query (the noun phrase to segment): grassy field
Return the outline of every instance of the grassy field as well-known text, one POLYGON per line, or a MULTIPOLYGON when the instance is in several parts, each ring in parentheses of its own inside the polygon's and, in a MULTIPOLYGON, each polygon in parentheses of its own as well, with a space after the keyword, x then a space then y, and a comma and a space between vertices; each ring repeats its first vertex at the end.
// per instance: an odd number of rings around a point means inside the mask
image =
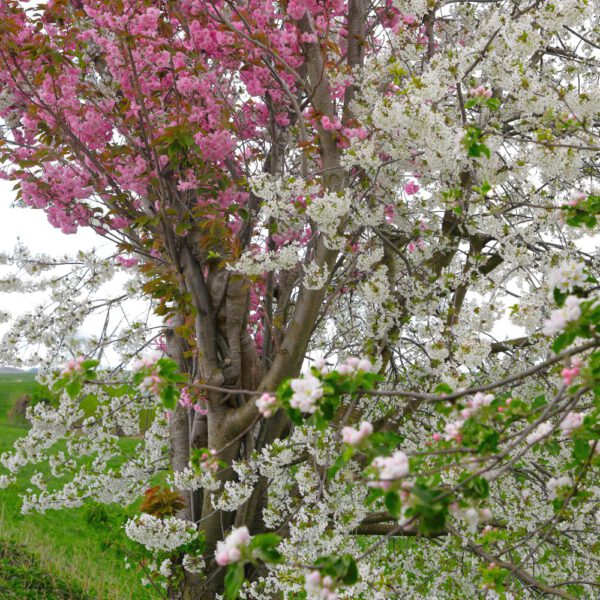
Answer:
MULTIPOLYGON (((82 599, 138 600, 156 597, 153 591, 140 586, 140 572, 125 570, 121 549, 125 538, 120 525, 124 517, 123 509, 115 507, 82 508, 48 512, 44 514, 20 515, 19 491, 16 487, 0 490, 0 598, 61 600, 82 599)), ((37 385, 32 374, 0 374, 0 453, 9 449, 18 438, 26 433, 26 425, 22 419, 9 418, 11 408, 20 396, 34 392, 37 385)), ((24 488, 27 483, 26 475, 34 473, 33 469, 26 469, 18 481, 24 488)), ((136 441, 124 439, 123 444, 132 449, 136 441)))

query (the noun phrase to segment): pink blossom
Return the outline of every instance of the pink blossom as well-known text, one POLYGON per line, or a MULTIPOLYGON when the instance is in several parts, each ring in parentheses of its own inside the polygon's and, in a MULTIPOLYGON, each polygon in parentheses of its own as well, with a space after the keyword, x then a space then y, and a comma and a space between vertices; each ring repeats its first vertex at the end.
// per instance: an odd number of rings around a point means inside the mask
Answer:
POLYGON ((221 567, 240 560, 242 553, 242 549, 247 545, 251 538, 248 527, 244 526, 233 530, 224 541, 219 541, 217 544, 217 548, 215 554, 216 561, 221 567))
POLYGON ((564 384, 568 386, 572 384, 574 378, 576 378, 579 374, 581 370, 577 367, 573 367, 571 368, 565 368, 561 371, 561 375, 563 379, 564 384))
POLYGON ((563 435, 567 436, 571 435, 573 431, 582 426, 585 415, 583 413, 569 412, 560 424, 560 428, 563 435))
POLYGON ((404 191, 407 195, 408 196, 414 195, 419 192, 420 188, 419 184, 412 180, 410 181, 404 185, 404 191))
POLYGON ((482 85, 469 89, 469 95, 472 97, 489 99, 492 95, 492 90, 489 89, 482 85))
POLYGON ((115 259, 119 264, 125 268, 130 268, 138 264, 138 259, 134 257, 132 257, 128 258, 120 255, 115 259))
POLYGON ((460 440, 461 436, 461 428, 464 421, 458 420, 453 422, 446 424, 445 429, 445 440, 447 441, 456 440, 460 440))
POLYGON ((111 226, 117 229, 123 229, 128 228, 131 223, 131 221, 127 218, 122 216, 118 216, 113 218, 111 222, 111 226))
POLYGON ((71 376, 77 372, 82 370, 81 366, 86 357, 80 356, 74 359, 70 359, 66 364, 61 371, 61 376, 71 376))
POLYGON ((187 408, 191 407, 193 404, 193 402, 190 396, 189 392, 189 388, 187 386, 183 386, 180 393, 179 403, 182 407, 187 408))
POLYGON ((345 443, 355 447, 360 445, 367 437, 373 433, 373 426, 368 421, 362 422, 357 430, 351 427, 344 427, 342 430, 342 438, 345 443))
POLYGON ((305 32, 301 34, 300 38, 301 42, 306 43, 313 43, 317 42, 318 38, 316 34, 314 33, 309 33, 305 32))
POLYGON ((587 198, 586 194, 582 192, 579 192, 567 203, 571 206, 576 206, 578 205, 587 198))
POLYGON ((273 410, 277 403, 277 399, 274 395, 267 393, 263 393, 256 401, 256 405, 260 414, 264 417, 267 418, 271 417, 273 413, 273 410))
POLYGON ((369 486, 386 490, 390 489, 393 481, 405 477, 409 474, 409 466, 408 457, 403 451, 396 451, 392 456, 386 457, 378 456, 371 462, 371 467, 375 469, 378 480, 369 482, 369 486))
POLYGON ((321 124, 323 128, 327 131, 332 131, 341 129, 341 124, 336 117, 331 118, 325 115, 321 119, 321 124))
POLYGON ((194 136, 194 140, 198 145, 203 157, 207 160, 220 161, 224 160, 227 156, 233 152, 235 145, 230 133, 226 130, 222 130, 209 134, 203 134, 199 133, 194 136))

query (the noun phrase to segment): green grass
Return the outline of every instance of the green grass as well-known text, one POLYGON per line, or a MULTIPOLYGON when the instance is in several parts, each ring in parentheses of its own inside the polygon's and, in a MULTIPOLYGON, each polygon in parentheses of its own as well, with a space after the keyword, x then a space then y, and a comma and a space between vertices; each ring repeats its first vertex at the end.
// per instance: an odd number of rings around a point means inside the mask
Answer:
POLYGON ((92 600, 93 596, 89 595, 75 582, 65 580, 52 574, 40 564, 39 559, 22 546, 15 543, 0 540, 0 597, 4 599, 26 600, 92 600))
MULTIPOLYGON (((0 374, 0 423, 5 423, 7 420, 7 415, 17 399, 22 395, 29 394, 37 390, 40 386, 35 380, 35 375, 31 373, 13 373, 9 374, 0 374)), ((23 422, 18 424, 24 424, 23 422)))
MULTIPOLYGON (((111 600, 141 600, 155 597, 152 591, 141 586, 139 571, 125 570, 122 551, 125 538, 121 525, 124 515, 123 508, 115 506, 103 507, 94 511, 87 507, 21 515, 19 492, 28 486, 28 477, 38 470, 45 474, 49 470, 43 465, 38 468, 27 467, 18 478, 18 485, 0 491, 0 598, 45 598, 52 599, 93 598, 111 600), (39 576, 33 582, 18 576, 28 563, 39 576)), ((7 415, 15 400, 25 393, 32 393, 37 387, 33 375, 2 375, 0 377, 0 453, 10 449, 17 439, 27 433, 24 423, 7 421, 7 415)), ((137 440, 122 439, 125 448, 132 451, 137 440)))

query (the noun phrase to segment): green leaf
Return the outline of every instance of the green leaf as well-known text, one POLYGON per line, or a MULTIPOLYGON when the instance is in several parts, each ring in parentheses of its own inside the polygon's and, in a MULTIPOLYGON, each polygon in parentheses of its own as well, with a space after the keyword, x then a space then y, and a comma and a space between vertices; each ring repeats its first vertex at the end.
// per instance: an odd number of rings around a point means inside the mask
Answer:
POLYGON ((433 393, 439 395, 443 394, 447 395, 452 393, 454 391, 453 390, 448 384, 444 383, 440 383, 434 388, 433 393))
POLYGON ((68 382, 65 386, 65 390, 72 399, 76 397, 80 392, 82 388, 82 384, 77 378, 68 382))
POLYGON ((585 440, 580 437, 578 437, 573 440, 573 448, 572 455, 574 459, 581 463, 585 463, 589 458, 591 451, 589 443, 585 440))
POLYGON ((333 464, 329 467, 327 475, 329 479, 333 478, 348 462, 354 453, 354 448, 350 446, 347 446, 342 454, 338 456, 333 464))
POLYGON ((346 585, 354 585, 358 581, 359 575, 357 566, 356 562, 352 556, 348 555, 344 555, 343 559, 345 560, 346 564, 346 570, 345 574, 341 578, 342 583, 346 585))
POLYGON ((175 410, 179 396, 179 390, 173 386, 168 385, 161 392, 160 396, 164 407, 169 410, 175 410))
POLYGON ((576 332, 571 330, 563 333, 556 338, 552 346, 553 352, 558 353, 560 352, 568 346, 575 340, 576 336, 576 332))
POLYGON ((266 533, 262 534, 258 534, 253 537, 249 546, 251 549, 258 548, 271 548, 275 547, 280 543, 281 539, 279 535, 272 533, 266 533))
POLYGON ((373 488, 371 489, 370 489, 365 500, 365 504, 368 506, 372 505, 373 503, 384 495, 384 493, 381 489, 377 488, 373 488))
POLYGON ((242 562, 237 562, 229 565, 224 581, 225 589, 225 595, 228 600, 236 600, 244 580, 244 566, 242 562))
POLYGON ((384 501, 386 507, 392 516, 397 519, 400 517, 402 505, 398 493, 392 490, 391 490, 385 494, 384 501))
POLYGON ((498 107, 499 109, 501 103, 500 99, 492 97, 492 98, 487 99, 485 103, 487 107, 491 110, 498 110, 498 107))
MULTIPOLYGON (((489 483, 484 477, 475 477, 462 486, 464 495, 471 498, 483 499, 489 496, 489 483)), ((468 479, 473 474, 467 473, 463 473, 459 479, 459 483, 468 479)))

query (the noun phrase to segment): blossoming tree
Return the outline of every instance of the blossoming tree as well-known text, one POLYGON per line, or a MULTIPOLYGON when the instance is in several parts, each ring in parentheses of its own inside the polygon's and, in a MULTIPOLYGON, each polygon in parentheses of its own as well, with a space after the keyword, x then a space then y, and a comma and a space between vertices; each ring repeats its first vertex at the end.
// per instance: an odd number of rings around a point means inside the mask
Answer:
MULTIPOLYGON (((338 598, 593 597, 598 588, 598 424, 600 377, 596 259, 581 241, 595 225, 600 199, 594 194, 598 165, 598 4, 591 0, 531 1, 372 0, 51 0, 45 5, 6 0, 0 6, 0 153, 3 177, 16 183, 21 204, 46 211, 51 223, 69 235, 86 226, 116 243, 120 254, 111 266, 83 254, 74 266, 86 276, 43 280, 71 307, 74 281, 97 287, 116 267, 133 271, 132 289, 150 299, 164 324, 158 352, 133 359, 132 338, 144 346, 153 335, 141 326, 101 336, 57 372, 51 360, 67 351, 68 336, 44 336, 48 360, 45 377, 57 396, 56 404, 30 410, 30 433, 2 458, 5 486, 24 465, 49 462, 54 480, 35 474, 23 510, 78 506, 86 501, 130 503, 144 495, 141 514, 126 524, 126 533, 145 552, 152 589, 175 598, 338 598), (102 372, 98 354, 113 341, 124 358, 121 368, 102 372), (142 435, 136 455, 119 458, 118 434, 142 435), (495 326, 502 317, 521 329, 512 337, 495 326), (153 414, 150 427, 140 430, 140 414, 153 414), (66 451, 56 454, 55 443, 65 437, 66 451)), ((83 318, 93 308, 88 300, 62 317, 83 318)), ((21 251, 16 261, 30 273, 35 260, 21 251)), ((22 321, 7 339, 27 339, 22 321)))

